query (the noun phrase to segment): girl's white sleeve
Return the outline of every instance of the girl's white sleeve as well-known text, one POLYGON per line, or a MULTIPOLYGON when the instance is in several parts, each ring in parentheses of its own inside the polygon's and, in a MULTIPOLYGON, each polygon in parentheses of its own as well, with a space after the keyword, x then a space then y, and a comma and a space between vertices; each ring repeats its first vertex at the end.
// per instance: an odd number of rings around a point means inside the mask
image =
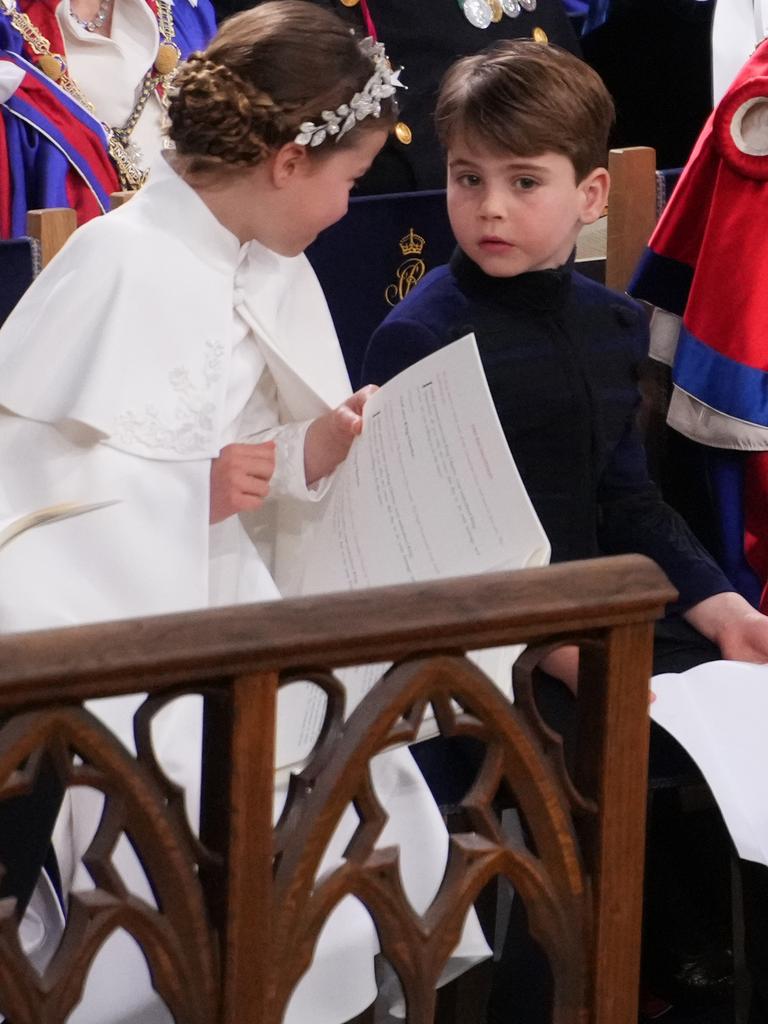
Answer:
POLYGON ((334 474, 324 477, 310 485, 306 483, 304 460, 304 445, 307 431, 313 420, 284 424, 265 430, 258 435, 250 437, 248 441, 259 442, 274 440, 276 445, 275 471, 270 483, 270 497, 290 497, 312 501, 320 500, 327 492, 334 474))
POLYGON ((239 420, 238 439, 241 443, 256 444, 272 440, 276 445, 275 471, 270 484, 270 497, 289 497, 301 500, 317 501, 325 495, 330 484, 331 476, 322 479, 307 487, 304 464, 304 448, 306 433, 313 419, 280 423, 277 387, 271 373, 264 367, 239 420))

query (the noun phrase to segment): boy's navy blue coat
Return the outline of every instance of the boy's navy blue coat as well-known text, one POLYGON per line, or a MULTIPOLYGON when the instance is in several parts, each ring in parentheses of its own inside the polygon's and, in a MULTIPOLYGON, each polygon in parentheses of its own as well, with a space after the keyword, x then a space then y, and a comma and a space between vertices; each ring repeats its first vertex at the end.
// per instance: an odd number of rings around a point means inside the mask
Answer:
POLYGON ((473 330, 506 438, 527 489, 552 544, 552 561, 640 551, 657 561, 679 592, 681 609, 733 587, 675 511, 665 504, 647 474, 645 454, 635 421, 639 403, 638 370, 647 353, 648 335, 645 314, 636 303, 572 271, 570 267, 528 273, 509 278, 490 278, 458 249, 450 265, 434 269, 388 316, 371 338, 363 368, 363 382, 383 383, 405 367, 473 330))

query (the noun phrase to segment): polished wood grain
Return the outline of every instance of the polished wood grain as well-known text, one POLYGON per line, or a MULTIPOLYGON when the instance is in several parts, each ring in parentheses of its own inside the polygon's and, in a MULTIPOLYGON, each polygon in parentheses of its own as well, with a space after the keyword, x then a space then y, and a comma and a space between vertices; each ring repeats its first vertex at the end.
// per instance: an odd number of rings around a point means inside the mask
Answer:
POLYGON ((40 632, 0 638, 0 708, 22 700, 28 705, 55 699, 64 681, 73 700, 100 694, 160 690, 180 681, 205 679, 213 672, 253 672, 324 663, 330 658, 336 666, 377 660, 384 650, 392 659, 442 648, 465 649, 541 639, 563 629, 574 630, 619 625, 658 616, 668 598, 668 589, 660 585, 658 568, 645 557, 629 555, 527 570, 462 578, 440 583, 413 584, 205 611, 40 632))

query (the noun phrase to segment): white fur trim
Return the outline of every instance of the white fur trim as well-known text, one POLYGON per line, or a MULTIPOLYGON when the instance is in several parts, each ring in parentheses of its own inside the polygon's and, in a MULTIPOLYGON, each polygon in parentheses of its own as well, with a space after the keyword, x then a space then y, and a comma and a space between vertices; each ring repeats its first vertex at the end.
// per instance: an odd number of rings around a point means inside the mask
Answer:
POLYGON ((742 152, 748 155, 761 157, 768 155, 768 96, 760 96, 750 98, 738 108, 731 121, 730 132, 735 145, 742 152))
POLYGON ((724 449, 752 451, 768 450, 768 428, 732 417, 711 408, 675 385, 670 402, 667 419, 668 424, 682 434, 698 442, 724 449))
POLYGON ((6 102, 16 91, 24 78, 25 72, 14 64, 9 61, 0 61, 0 103, 6 102))
POLYGON ((650 324, 650 353, 651 357, 669 366, 673 365, 682 320, 676 315, 658 307, 653 307, 650 324))

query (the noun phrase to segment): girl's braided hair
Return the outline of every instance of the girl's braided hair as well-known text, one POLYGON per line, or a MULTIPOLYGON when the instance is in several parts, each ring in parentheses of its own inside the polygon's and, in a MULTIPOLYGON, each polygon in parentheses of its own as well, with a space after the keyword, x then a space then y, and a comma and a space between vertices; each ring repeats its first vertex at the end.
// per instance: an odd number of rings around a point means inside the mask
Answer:
MULTIPOLYGON (((337 16, 304 0, 271 0, 226 21, 206 51, 193 53, 179 69, 170 92, 168 133, 178 153, 189 158, 190 173, 218 171, 259 164, 275 149, 295 138, 303 121, 321 121, 323 110, 334 110, 363 88, 375 69, 372 59, 361 51, 356 38, 337 16)), ((323 144, 307 148, 312 155, 323 155, 355 142, 361 131, 391 126, 396 116, 396 104, 390 99, 382 101, 382 116, 362 120, 337 143, 332 135, 323 144)))

